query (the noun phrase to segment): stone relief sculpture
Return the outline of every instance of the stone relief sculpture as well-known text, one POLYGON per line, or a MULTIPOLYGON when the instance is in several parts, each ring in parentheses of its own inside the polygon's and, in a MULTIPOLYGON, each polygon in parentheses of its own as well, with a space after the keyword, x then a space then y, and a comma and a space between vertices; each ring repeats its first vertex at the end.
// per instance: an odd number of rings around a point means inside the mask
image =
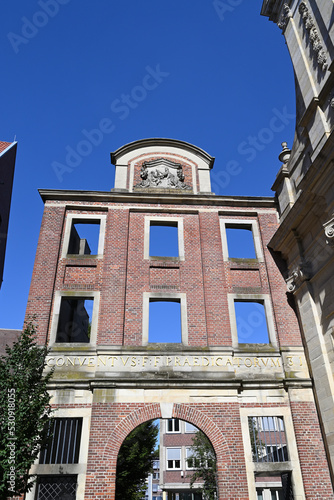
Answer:
POLYGON ((315 22, 309 12, 306 2, 302 1, 299 6, 299 12, 301 15, 304 26, 308 34, 311 45, 313 49, 317 55, 317 62, 323 71, 326 71, 328 67, 327 60, 326 52, 323 48, 323 44, 321 40, 317 30, 315 26, 315 22))
POLYGON ((287 3, 286 2, 283 6, 282 13, 279 20, 277 24, 280 29, 282 29, 282 31, 284 31, 287 25, 289 18, 292 17, 291 9, 287 3))
POLYGON ((184 182, 185 178, 183 171, 182 165, 163 158, 160 159, 149 161, 143 163, 140 172, 141 181, 134 186, 136 188, 163 188, 176 189, 189 190, 192 188, 184 182))

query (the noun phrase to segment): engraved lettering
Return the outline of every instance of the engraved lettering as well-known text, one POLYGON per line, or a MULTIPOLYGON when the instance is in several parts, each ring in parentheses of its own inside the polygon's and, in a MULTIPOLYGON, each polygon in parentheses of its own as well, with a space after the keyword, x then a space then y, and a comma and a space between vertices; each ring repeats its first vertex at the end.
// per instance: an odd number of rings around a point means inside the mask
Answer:
POLYGON ((216 366, 223 366, 223 358, 221 357, 216 357, 215 362, 216 366), (221 361, 221 363, 218 362, 221 361))
POLYGON ((257 366, 259 366, 259 358, 255 357, 254 360, 254 367, 257 366))
MULTIPOLYGON (((240 362, 241 358, 240 357, 236 357, 233 359, 237 361, 237 366, 240 367, 240 362)), ((228 364, 228 361, 225 363, 228 364)), ((229 357, 228 360, 230 359, 229 357)))
POLYGON ((244 361, 245 366, 249 368, 249 367, 253 366, 251 365, 253 364, 251 359, 249 358, 245 358, 244 361))
POLYGON ((193 356, 193 366, 200 366, 199 359, 199 358, 195 356, 194 358, 193 356))
POLYGON ((175 357, 174 366, 181 366, 180 362, 180 358, 177 356, 175 357))
POLYGON ((118 358, 117 356, 108 356, 108 358, 106 359, 111 360, 111 364, 110 362, 111 367, 114 367, 114 361, 119 359, 118 358))
POLYGON ((51 367, 52 366, 54 366, 54 361, 52 365, 51 360, 52 362, 55 358, 54 357, 50 357, 48 358, 47 359, 47 365, 51 367))
POLYGON ((63 366, 65 361, 63 357, 58 357, 56 360, 56 366, 59 367, 63 366), (60 363, 59 365, 59 361, 62 361, 61 365, 60 363))
POLYGON ((125 363, 123 358, 121 355, 121 359, 122 361, 124 366, 126 366, 127 363, 129 359, 129 357, 126 357, 125 363))
POLYGON ((156 367, 160 362, 160 356, 155 356, 154 359, 154 367, 156 367))
POLYGON ((95 365, 95 359, 94 357, 90 357, 88 358, 88 362, 87 366, 90 367, 94 367, 95 365))
POLYGON ((302 357, 300 356, 299 358, 300 362, 300 366, 303 366, 302 357))
POLYGON ((206 357, 202 357, 202 366, 205 367, 203 366, 208 366, 210 363, 209 359, 206 357))
POLYGON ((169 357, 168 355, 167 360, 167 366, 169 366, 172 361, 172 357, 169 357))
POLYGON ((278 357, 276 360, 272 358, 271 359, 272 366, 281 367, 280 363, 280 359, 278 357))
POLYGON ((99 356, 98 355, 97 362, 97 363, 99 367, 101 362, 105 367, 106 365, 106 360, 105 356, 104 359, 99 356))
POLYGON ((266 367, 268 363, 269 359, 268 358, 265 360, 262 358, 260 358, 260 359, 264 365, 266 367))
POLYGON ((143 356, 142 359, 142 366, 145 367, 147 362, 149 359, 147 356, 143 356))
POLYGON ((131 367, 135 367, 137 363, 136 358, 134 355, 131 359, 131 367))
POLYGON ((288 367, 292 367, 294 363, 293 362, 293 356, 287 356, 288 363, 288 367))
POLYGON ((185 367, 186 362, 188 365, 189 366, 191 366, 191 364, 188 359, 187 356, 184 361, 183 367, 184 365, 185 367))
POLYGON ((66 366, 72 365, 73 366, 75 365, 75 361, 74 358, 67 356, 66 359, 66 366))

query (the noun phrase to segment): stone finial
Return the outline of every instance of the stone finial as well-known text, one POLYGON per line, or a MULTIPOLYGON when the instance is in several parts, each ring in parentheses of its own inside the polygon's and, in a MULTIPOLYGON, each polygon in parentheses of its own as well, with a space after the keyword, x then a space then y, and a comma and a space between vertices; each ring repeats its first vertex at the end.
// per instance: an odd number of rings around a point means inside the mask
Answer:
POLYGON ((282 150, 278 157, 280 161, 284 164, 287 164, 291 154, 291 150, 287 147, 287 143, 286 142, 282 142, 281 144, 283 149, 282 150))

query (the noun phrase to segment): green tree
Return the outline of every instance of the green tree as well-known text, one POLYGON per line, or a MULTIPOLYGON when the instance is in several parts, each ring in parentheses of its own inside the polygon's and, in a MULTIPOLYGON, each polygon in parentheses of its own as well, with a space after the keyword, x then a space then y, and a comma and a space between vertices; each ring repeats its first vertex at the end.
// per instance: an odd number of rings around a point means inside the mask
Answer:
POLYGON ((203 484, 196 489, 201 490, 204 500, 215 500, 217 497, 217 473, 216 456, 210 441, 201 431, 197 431, 193 439, 193 443, 191 449, 192 453, 190 458, 188 458, 188 465, 195 469, 193 473, 190 477, 190 485, 192 489, 197 480, 203 484))
POLYGON ((49 402, 51 397, 47 391, 47 384, 53 371, 43 374, 45 366, 45 359, 48 352, 46 347, 39 347, 35 340, 36 330, 33 323, 29 322, 25 327, 20 336, 10 349, 6 345, 6 355, 0 358, 0 496, 1 500, 28 492, 34 481, 34 476, 29 475, 29 471, 46 439, 47 425, 52 411, 49 402))
POLYGON ((152 462, 156 455, 156 441, 159 429, 157 424, 153 421, 149 421, 140 425, 127 436, 122 445, 118 454, 116 476, 116 500, 140 500, 143 498, 146 488, 145 482, 148 475, 152 470, 152 462))

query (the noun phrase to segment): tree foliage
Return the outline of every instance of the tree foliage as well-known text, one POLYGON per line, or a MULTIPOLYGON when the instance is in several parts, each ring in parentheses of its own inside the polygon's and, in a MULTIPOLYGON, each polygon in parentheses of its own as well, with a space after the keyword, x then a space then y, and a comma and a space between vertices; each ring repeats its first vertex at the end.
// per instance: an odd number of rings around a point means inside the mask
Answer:
POLYGON ((193 439, 193 443, 191 448, 192 452, 191 456, 188 460, 188 464, 196 469, 190 477, 190 485, 192 489, 196 481, 200 481, 202 484, 197 488, 200 489, 205 500, 215 500, 217 497, 217 473, 216 456, 210 441, 201 431, 197 431, 193 439))
POLYGON ((153 420, 142 424, 132 431, 125 439, 120 449, 117 462, 116 481, 116 500, 142 500, 146 487, 145 481, 148 475, 152 470, 152 462, 156 455, 155 450, 157 437, 159 428, 153 420))
POLYGON ((22 332, 19 338, 11 348, 6 346, 6 355, 0 358, 0 498, 3 499, 24 493, 32 487, 34 476, 29 475, 29 471, 46 439, 47 425, 51 415, 50 396, 47 390, 47 383, 52 375, 52 371, 44 375, 43 371, 45 366, 45 358, 48 352, 46 347, 39 347, 35 341, 36 330, 33 323, 29 322, 22 332))

